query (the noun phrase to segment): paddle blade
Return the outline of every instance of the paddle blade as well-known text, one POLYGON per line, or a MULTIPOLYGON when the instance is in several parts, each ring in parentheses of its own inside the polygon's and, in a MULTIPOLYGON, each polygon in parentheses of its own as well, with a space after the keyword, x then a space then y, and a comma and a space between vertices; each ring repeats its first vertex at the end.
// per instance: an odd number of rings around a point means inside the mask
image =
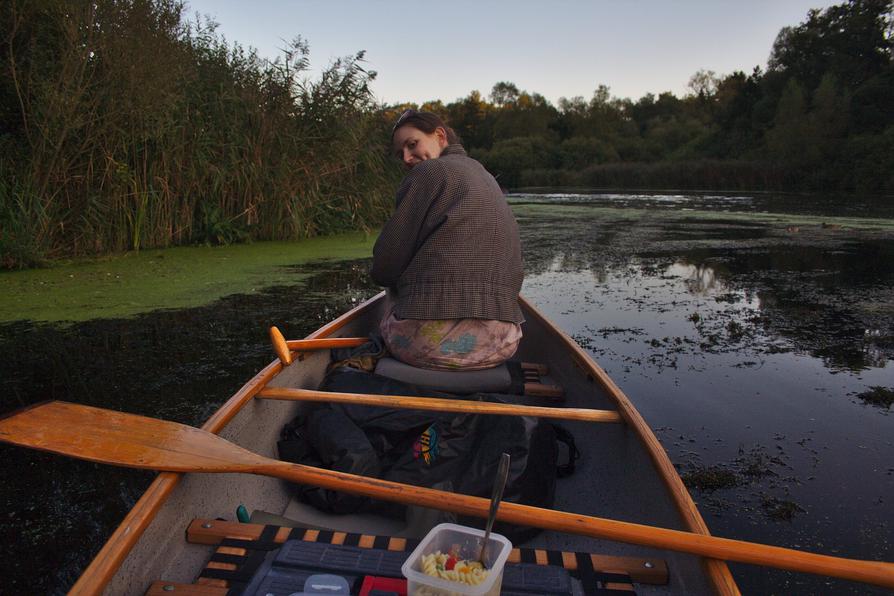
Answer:
POLYGON ((266 462, 265 458, 243 449, 211 433, 179 423, 60 401, 53 401, 38 404, 15 412, 0 420, 0 441, 95 462, 134 468, 176 472, 252 472, 257 466, 266 462))

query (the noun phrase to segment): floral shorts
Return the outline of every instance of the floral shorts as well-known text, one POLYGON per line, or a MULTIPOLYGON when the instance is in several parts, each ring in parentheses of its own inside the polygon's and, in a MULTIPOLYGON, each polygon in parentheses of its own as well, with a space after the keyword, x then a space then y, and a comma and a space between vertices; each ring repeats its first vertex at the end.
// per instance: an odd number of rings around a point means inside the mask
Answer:
POLYGON ((454 319, 438 320, 398 319, 392 311, 381 321, 380 330, 386 344, 394 357, 410 365, 422 368, 446 370, 460 369, 475 370, 494 367, 506 361, 516 352, 522 333, 520 325, 512 322, 480 319, 454 319))

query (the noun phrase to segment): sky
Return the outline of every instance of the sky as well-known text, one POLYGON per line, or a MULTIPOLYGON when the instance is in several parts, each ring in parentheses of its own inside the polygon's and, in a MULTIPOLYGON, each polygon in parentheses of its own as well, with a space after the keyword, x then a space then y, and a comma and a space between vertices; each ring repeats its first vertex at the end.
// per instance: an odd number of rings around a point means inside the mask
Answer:
POLYGON ((444 0, 440 2, 397 2, 378 0, 185 0, 187 14, 208 16, 219 24, 218 32, 229 41, 256 48, 262 57, 274 59, 288 41, 300 35, 310 46, 311 78, 335 58, 366 50, 366 67, 379 73, 371 86, 379 102, 392 104, 442 99, 445 104, 467 96, 473 89, 488 97, 495 82, 512 81, 520 90, 539 93, 555 105, 561 97, 590 97, 600 84, 608 86, 612 97, 638 99, 648 93, 672 92, 680 98, 688 93, 688 81, 698 70, 710 70, 721 76, 740 70, 749 73, 757 66, 765 68, 774 40, 782 27, 803 23, 810 8, 822 9, 837 3, 814 0, 476 0, 444 0))

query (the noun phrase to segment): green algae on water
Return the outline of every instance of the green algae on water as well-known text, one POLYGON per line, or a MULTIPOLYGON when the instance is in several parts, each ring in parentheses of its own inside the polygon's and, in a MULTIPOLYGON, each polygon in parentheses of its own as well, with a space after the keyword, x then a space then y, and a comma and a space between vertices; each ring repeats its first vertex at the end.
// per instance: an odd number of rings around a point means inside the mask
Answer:
POLYGON ((696 489, 706 492, 736 487, 741 483, 739 478, 733 471, 717 466, 697 466, 696 468, 689 471, 682 475, 682 480, 687 487, 696 489))
POLYGON ((796 513, 805 513, 806 511, 796 503, 787 499, 780 499, 775 497, 763 496, 761 505, 765 513, 769 518, 780 521, 792 521, 796 513))
POLYGON ((865 403, 889 409, 894 402, 894 388, 887 388, 880 386, 873 386, 868 390, 857 395, 857 397, 865 403))
POLYGON ((351 260, 370 256, 376 235, 352 233, 292 242, 281 241, 222 246, 198 246, 143 251, 98 259, 72 261, 49 268, 0 273, 0 322, 23 320, 51 322, 76 322, 99 318, 129 317, 152 310, 193 307, 208 304, 226 295, 257 292, 271 286, 300 284, 307 275, 295 273, 292 266, 319 260, 351 260))

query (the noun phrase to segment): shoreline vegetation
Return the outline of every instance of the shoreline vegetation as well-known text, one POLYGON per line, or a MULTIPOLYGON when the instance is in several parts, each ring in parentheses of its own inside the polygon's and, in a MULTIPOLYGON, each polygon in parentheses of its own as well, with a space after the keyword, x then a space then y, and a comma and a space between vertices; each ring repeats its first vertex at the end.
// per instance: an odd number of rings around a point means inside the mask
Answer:
MULTIPOLYGON (((296 241, 266 241, 219 246, 189 246, 142 250, 107 256, 57 260, 51 266, 3 273, 5 291, 0 294, 0 325, 24 320, 64 325, 95 319, 126 318, 157 310, 178 309, 207 305, 226 296, 262 292, 272 287, 302 284, 307 276, 296 273, 295 268, 309 263, 323 261, 350 261, 370 258, 377 233, 351 232, 296 241)), ((698 223, 743 221, 802 238, 829 228, 877 233, 894 232, 894 219, 774 213, 696 210, 686 210, 685 219, 698 223)), ((533 203, 510 198, 515 217, 521 222, 553 216, 558 208, 566 217, 636 220, 675 220, 681 217, 681 211, 650 211, 629 207, 603 207, 533 203)))
POLYGON ((297 36, 273 62, 216 34, 214 22, 188 16, 188 4, 177 0, 100 0, 90 3, 10 1, 2 8, 0 56, 0 270, 38 267, 58 259, 104 255, 193 244, 225 244, 264 240, 294 240, 378 227, 389 215, 401 168, 388 157, 384 142, 396 115, 409 106, 438 112, 457 130, 470 154, 481 161, 507 189, 533 186, 644 189, 852 192, 891 196, 894 185, 894 0, 853 0, 807 14, 803 23, 780 30, 765 69, 721 75, 703 69, 691 76, 688 95, 648 94, 637 100, 615 98, 603 84, 589 97, 562 98, 556 105, 507 81, 496 82, 487 100, 477 90, 455 101, 387 106, 377 104, 369 87, 376 74, 366 68, 363 51, 332 62, 316 80, 308 77, 310 47, 297 36))

